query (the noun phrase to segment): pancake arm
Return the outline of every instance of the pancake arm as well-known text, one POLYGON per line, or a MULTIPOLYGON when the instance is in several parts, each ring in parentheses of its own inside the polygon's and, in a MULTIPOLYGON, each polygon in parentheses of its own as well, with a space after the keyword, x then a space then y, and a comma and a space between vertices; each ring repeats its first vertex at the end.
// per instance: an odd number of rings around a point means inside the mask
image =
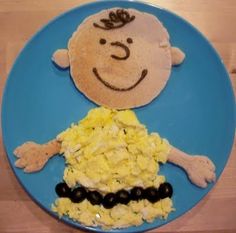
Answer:
POLYGON ((24 169, 24 172, 29 173, 35 172, 41 170, 45 165, 50 158, 60 153, 61 144, 62 143, 55 139, 52 140, 44 144, 38 144, 34 142, 30 141, 26 142, 20 146, 19 146, 13 151, 14 155, 18 158, 15 163, 16 167, 24 169))
MULTIPOLYGON (((215 166, 211 160, 205 156, 196 155, 192 156, 174 147, 172 147, 169 154, 167 159, 169 163, 171 163, 180 167, 186 172, 191 182, 196 185, 202 188, 207 187, 207 183, 215 181, 216 178, 215 173, 215 166)), ((24 169, 24 172, 29 173, 36 172, 42 169, 50 158, 60 153, 61 146, 61 142, 56 139, 54 139, 44 144, 38 144, 34 142, 29 141, 16 148, 13 153, 18 158, 15 163, 16 167, 24 169)))
POLYGON ((68 50, 66 49, 59 49, 55 51, 52 56, 52 61, 61 68, 64 69, 68 68, 70 65, 69 57, 68 52, 68 50))
POLYGON ((202 188, 206 188, 208 182, 212 182, 216 180, 215 171, 215 166, 211 160, 207 157, 206 156, 194 155, 190 155, 176 148, 172 147, 167 159, 168 159, 168 162, 172 163, 182 168, 187 174, 191 182, 196 185, 202 188))

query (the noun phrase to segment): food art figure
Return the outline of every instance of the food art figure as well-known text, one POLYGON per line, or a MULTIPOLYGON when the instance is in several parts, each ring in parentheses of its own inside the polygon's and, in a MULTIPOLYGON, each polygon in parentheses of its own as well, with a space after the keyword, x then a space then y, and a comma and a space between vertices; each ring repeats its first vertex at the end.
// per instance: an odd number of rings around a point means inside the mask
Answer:
POLYGON ((169 162, 183 168, 192 183, 202 188, 206 187, 209 182, 215 181, 215 167, 211 160, 205 156, 199 155, 190 155, 170 145, 168 141, 162 138, 156 133, 149 133, 144 125, 140 123, 133 111, 128 109, 149 104, 164 88, 169 78, 172 66, 181 64, 185 57, 184 53, 178 48, 171 47, 168 33, 160 21, 152 15, 132 9, 122 9, 114 8, 99 12, 85 19, 69 40, 68 49, 59 49, 53 55, 53 61, 62 68, 70 68, 71 76, 77 88, 91 100, 102 106, 90 110, 86 117, 77 124, 73 124, 54 139, 45 144, 41 145, 34 142, 27 142, 15 149, 14 154, 18 158, 14 165, 28 173, 40 171, 52 156, 61 154, 65 157, 66 167, 64 171, 63 182, 56 185, 56 192, 59 197, 51 208, 61 216, 65 215, 74 220, 88 226, 100 226, 104 228, 122 228, 134 225, 140 225, 144 221, 151 222, 156 218, 167 218, 169 213, 174 210, 171 198, 173 191, 172 187, 163 175, 159 175, 159 164, 169 162))

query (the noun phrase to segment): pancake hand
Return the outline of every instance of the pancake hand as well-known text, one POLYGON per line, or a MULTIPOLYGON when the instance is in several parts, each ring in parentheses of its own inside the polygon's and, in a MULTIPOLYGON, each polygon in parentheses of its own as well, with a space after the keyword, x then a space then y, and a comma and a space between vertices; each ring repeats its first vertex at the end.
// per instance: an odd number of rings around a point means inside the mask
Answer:
POLYGON ((16 148, 13 153, 18 158, 15 163, 16 167, 24 169, 24 172, 29 173, 38 171, 42 169, 50 158, 55 155, 59 153, 60 153, 60 149, 61 145, 55 138, 54 140, 47 142, 49 143, 43 144, 41 145, 34 142, 29 141, 16 148))
POLYGON ((202 188, 206 188, 208 183, 211 182, 215 181, 216 178, 215 173, 215 166, 211 160, 205 156, 196 155, 194 156, 189 155, 173 147, 170 152, 169 156, 168 157, 168 162, 172 163, 179 166, 184 169, 192 183, 202 188))

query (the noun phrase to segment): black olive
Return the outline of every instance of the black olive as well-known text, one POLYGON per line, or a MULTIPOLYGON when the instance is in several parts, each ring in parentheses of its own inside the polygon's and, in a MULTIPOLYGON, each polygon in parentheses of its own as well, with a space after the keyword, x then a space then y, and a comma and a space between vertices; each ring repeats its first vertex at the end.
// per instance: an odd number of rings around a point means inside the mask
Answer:
POLYGON ((172 184, 170 184, 166 182, 167 183, 162 183, 159 188, 160 198, 163 199, 167 197, 171 197, 173 193, 173 189, 171 185, 172 184))
POLYGON ((100 205, 102 203, 103 197, 99 192, 95 191, 89 191, 87 194, 87 198, 89 202, 93 205, 100 205))
POLYGON ((116 193, 117 202, 123 204, 128 204, 130 200, 130 195, 128 191, 124 190, 121 190, 116 193))
POLYGON ((149 187, 145 189, 144 194, 145 198, 152 203, 154 203, 158 201, 159 199, 160 201, 160 195, 158 189, 157 189, 154 187, 149 187))
POLYGON ((70 198, 72 202, 77 203, 81 202, 86 198, 87 194, 86 189, 82 187, 78 187, 74 189, 71 193, 71 194, 70 198))
POLYGON ((132 188, 130 193, 131 195, 131 199, 134 200, 140 200, 144 198, 144 189, 141 187, 136 187, 132 188))
POLYGON ((103 206, 108 209, 113 208, 117 203, 117 199, 115 194, 113 193, 109 193, 105 195, 102 202, 103 206))
POLYGON ((71 192, 70 188, 68 187, 66 183, 62 182, 64 183, 58 183, 55 188, 55 190, 58 196, 61 197, 69 197, 71 192))

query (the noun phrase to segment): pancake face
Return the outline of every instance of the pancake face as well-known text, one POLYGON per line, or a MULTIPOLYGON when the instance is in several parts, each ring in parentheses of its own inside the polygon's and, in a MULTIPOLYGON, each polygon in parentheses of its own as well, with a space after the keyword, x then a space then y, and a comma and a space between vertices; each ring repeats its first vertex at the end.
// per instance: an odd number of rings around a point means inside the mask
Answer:
POLYGON ((121 109, 137 107, 147 104, 155 98, 165 86, 170 74, 171 68, 171 56, 170 51, 169 36, 166 30, 155 16, 132 9, 122 9, 115 8, 106 10, 100 12, 87 18, 78 28, 71 38, 68 46, 70 63, 71 75, 77 88, 89 98, 97 104, 112 108, 121 109))

